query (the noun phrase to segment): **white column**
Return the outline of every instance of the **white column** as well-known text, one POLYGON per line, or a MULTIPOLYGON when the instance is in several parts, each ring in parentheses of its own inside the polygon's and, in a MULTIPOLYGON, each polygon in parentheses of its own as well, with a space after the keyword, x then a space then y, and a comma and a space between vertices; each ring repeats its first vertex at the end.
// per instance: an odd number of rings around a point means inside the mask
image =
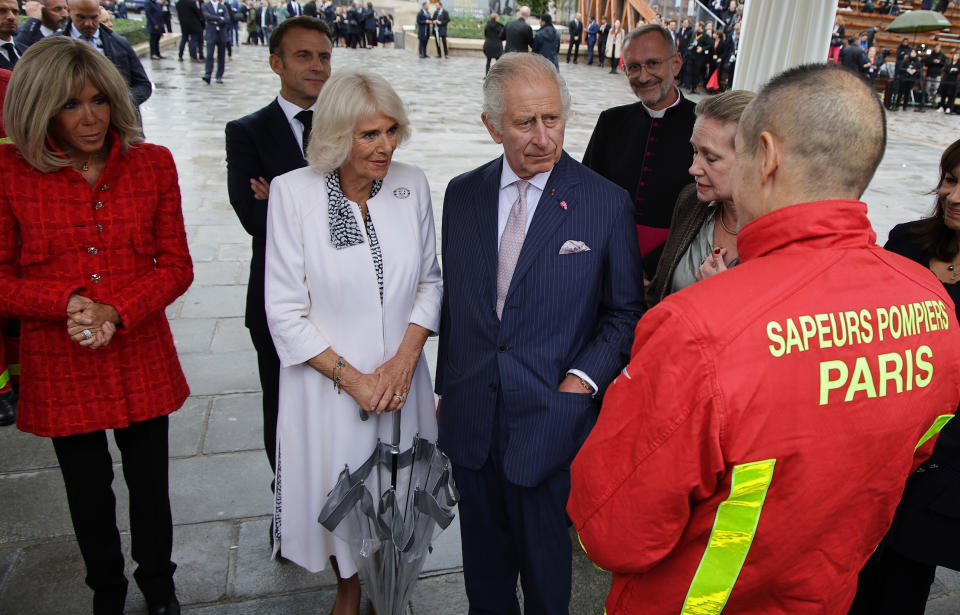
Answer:
POLYGON ((834 22, 838 6, 838 0, 749 0, 745 4, 741 27, 741 37, 732 87, 736 89, 759 90, 770 78, 787 69, 801 64, 826 62, 834 22))

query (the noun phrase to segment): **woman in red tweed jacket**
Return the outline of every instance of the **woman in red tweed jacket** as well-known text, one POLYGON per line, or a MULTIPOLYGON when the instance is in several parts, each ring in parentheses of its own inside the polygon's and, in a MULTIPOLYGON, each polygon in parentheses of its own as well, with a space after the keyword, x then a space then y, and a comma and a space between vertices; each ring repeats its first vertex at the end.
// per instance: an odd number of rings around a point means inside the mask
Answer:
POLYGON ((113 476, 105 429, 113 429, 129 491, 133 557, 139 565, 134 575, 152 614, 180 613, 173 586, 172 527, 168 490, 167 415, 180 407, 190 393, 178 361, 164 309, 189 287, 193 277, 182 218, 176 169, 170 152, 162 147, 142 143, 125 82, 110 61, 86 43, 57 36, 36 43, 25 53, 12 77, 2 113, 12 144, 0 145, 0 315, 22 319, 21 360, 22 387, 17 426, 24 431, 51 438, 61 467, 74 528, 87 570, 86 582, 94 591, 94 613, 122 613, 127 586, 111 486, 113 476))

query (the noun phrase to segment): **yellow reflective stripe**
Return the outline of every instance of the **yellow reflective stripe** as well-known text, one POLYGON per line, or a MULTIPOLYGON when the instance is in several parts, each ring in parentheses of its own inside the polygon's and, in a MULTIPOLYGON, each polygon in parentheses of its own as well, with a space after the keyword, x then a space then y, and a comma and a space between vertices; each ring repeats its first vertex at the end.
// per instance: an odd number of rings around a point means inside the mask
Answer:
POLYGON ((754 537, 767 491, 771 482, 776 459, 769 459, 735 466, 733 470, 730 495, 718 508, 714 525, 705 551, 686 596, 681 615, 718 615, 723 610, 746 558, 754 537))
MULTIPOLYGON (((587 550, 582 541, 580 537, 578 532, 576 531, 579 544, 584 553, 588 555, 586 556, 590 559, 588 554, 587 554, 587 550)), ((602 571, 607 572, 600 567, 595 563, 591 560, 590 560, 596 569, 602 571)))
POLYGON ((4 388, 8 384, 10 377, 9 368, 0 373, 0 389, 4 388))
POLYGON ((0 139, 0 144, 7 143, 11 143, 12 141, 13 140, 9 137, 5 137, 5 138, 0 139))
POLYGON ((939 415, 931 426, 923 435, 915 447, 915 451, 917 450, 931 438, 940 432, 945 425, 955 416, 951 414, 946 415, 939 415))

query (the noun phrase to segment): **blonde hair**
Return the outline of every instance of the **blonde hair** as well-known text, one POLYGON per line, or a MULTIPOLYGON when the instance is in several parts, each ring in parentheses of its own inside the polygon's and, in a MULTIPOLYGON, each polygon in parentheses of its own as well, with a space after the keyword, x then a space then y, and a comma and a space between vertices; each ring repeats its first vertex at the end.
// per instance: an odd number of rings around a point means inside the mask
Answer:
POLYGON ((87 83, 92 84, 108 100, 110 109, 110 128, 117 132, 124 152, 131 144, 141 141, 140 130, 132 104, 128 86, 111 61, 88 44, 65 36, 51 36, 32 45, 18 62, 11 76, 3 108, 6 131, 24 159, 34 167, 43 172, 51 172, 70 164, 69 160, 54 150, 50 143, 50 123, 66 103, 80 93, 87 83))
POLYGON ((340 167, 349 155, 353 145, 353 133, 360 119, 374 117, 379 111, 397 122, 397 141, 400 145, 409 138, 411 131, 403 102, 385 79, 375 74, 356 69, 342 69, 335 72, 323 87, 315 108, 310 139, 306 153, 306 160, 315 171, 326 174, 340 167))

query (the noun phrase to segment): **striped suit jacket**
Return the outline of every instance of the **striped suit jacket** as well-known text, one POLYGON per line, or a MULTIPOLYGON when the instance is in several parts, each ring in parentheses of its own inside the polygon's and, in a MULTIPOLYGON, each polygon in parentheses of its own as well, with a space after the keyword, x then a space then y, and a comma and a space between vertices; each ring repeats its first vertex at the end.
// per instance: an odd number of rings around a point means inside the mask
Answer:
POLYGON ((498 193, 503 156, 452 180, 445 193, 442 220, 443 295, 436 386, 442 398, 439 420, 439 444, 457 465, 479 470, 489 455, 498 394, 503 400, 500 423, 506 434, 502 447, 505 478, 518 485, 535 486, 557 471, 566 469, 594 423, 603 391, 628 360, 634 329, 644 310, 641 267, 631 202, 626 191, 563 154, 551 174, 539 202, 518 260, 501 319, 496 316, 497 238, 498 193), (585 372, 601 388, 597 396, 561 393, 556 389, 570 368, 585 372), (583 241, 591 250, 561 256, 560 249, 567 240, 583 241))

